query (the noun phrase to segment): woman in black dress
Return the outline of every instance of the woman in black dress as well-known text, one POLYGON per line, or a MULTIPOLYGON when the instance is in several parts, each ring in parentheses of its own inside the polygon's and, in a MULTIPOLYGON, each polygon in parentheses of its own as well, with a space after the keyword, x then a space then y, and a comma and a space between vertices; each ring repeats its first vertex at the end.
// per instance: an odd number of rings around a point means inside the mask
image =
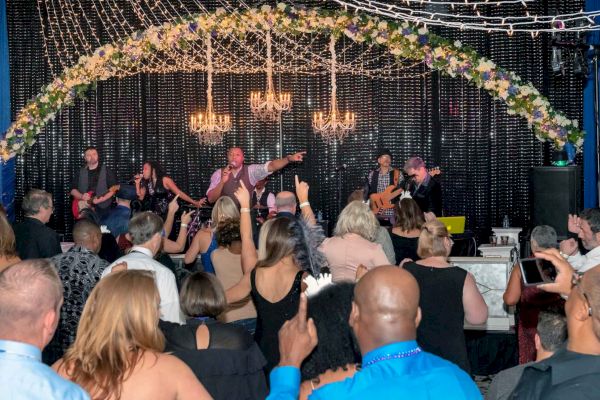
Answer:
POLYGON ((448 259, 453 243, 444 224, 437 220, 433 220, 424 224, 422 228, 417 251, 421 261, 405 263, 404 268, 412 274, 418 282, 420 290, 420 300, 419 304, 422 314, 422 319, 417 330, 417 341, 424 350, 439 356, 456 364, 464 370, 469 373, 470 369, 463 326, 465 320, 474 325, 486 323, 488 313, 487 305, 477 287, 474 278, 471 273, 450 264, 448 259))
POLYGON ((405 198, 395 205, 395 224, 390 235, 392 240, 397 264, 401 264, 405 259, 409 259, 414 262, 419 259, 417 252, 418 241, 421 231, 421 227, 425 222, 423 214, 417 203, 412 198, 405 198))
POLYGON ((252 337, 242 326, 218 322, 217 317, 226 310, 227 306, 224 290, 217 278, 212 274, 204 272, 197 272, 187 277, 184 282, 180 294, 181 309, 188 318, 185 326, 160 320, 160 326, 166 338, 166 351, 170 352, 188 365, 214 399, 265 399, 267 392, 267 385, 263 370, 266 360, 252 337))
POLYGON ((178 188, 173 179, 166 175, 160 164, 154 161, 146 161, 143 166, 143 173, 135 176, 136 191, 139 199, 143 205, 143 210, 148 211, 153 211, 162 217, 166 216, 169 202, 177 195, 183 200, 197 207, 201 207, 206 201, 206 199, 194 200, 189 196, 178 188))
POLYGON ((259 237, 259 248, 257 252, 253 241, 250 212, 250 195, 243 185, 235 194, 241 206, 240 230, 242 245, 242 267, 244 275, 239 283, 227 290, 226 294, 228 303, 234 303, 243 299, 250 294, 256 307, 257 317, 255 339, 267 360, 265 371, 267 375, 279 362, 278 332, 284 322, 296 315, 300 299, 300 294, 305 291, 307 286, 303 279, 309 275, 318 276, 321 266, 326 264, 325 257, 317 250, 324 237, 319 227, 308 227, 302 218, 279 217, 269 220, 262 226, 259 237))

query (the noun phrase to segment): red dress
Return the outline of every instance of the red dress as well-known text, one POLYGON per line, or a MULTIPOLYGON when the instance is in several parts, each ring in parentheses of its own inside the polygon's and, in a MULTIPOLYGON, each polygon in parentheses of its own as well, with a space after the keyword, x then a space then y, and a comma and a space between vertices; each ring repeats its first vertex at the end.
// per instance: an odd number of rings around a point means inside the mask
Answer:
POLYGON ((519 354, 519 363, 522 364, 536 360, 536 351, 534 338, 537 331, 538 316, 540 311, 552 311, 564 313, 564 300, 557 294, 545 292, 533 286, 525 286, 521 281, 521 292, 520 301, 518 307, 518 320, 517 327, 519 354))

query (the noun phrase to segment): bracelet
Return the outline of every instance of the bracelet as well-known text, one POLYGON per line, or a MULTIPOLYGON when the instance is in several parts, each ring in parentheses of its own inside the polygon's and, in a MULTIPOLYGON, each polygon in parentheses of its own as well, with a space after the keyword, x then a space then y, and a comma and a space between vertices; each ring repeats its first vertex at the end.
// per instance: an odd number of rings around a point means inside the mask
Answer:
POLYGON ((291 155, 287 155, 286 158, 288 162, 292 162, 291 158, 290 160, 291 155))
POLYGON ((310 206, 310 205, 309 201, 307 201, 300 203, 299 207, 301 208, 301 209, 305 207, 310 206))
POLYGON ((189 225, 184 223, 181 223, 180 227, 183 228, 188 228, 189 225))
POLYGON ((240 208, 240 212, 245 212, 250 213, 251 211, 251 209, 249 208, 240 208))

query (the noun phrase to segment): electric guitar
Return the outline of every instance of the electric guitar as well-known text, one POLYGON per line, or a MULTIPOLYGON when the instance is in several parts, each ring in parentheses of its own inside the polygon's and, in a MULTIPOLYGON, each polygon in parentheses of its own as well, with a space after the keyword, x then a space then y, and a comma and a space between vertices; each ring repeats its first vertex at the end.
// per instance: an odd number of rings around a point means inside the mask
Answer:
MULTIPOLYGON (((390 185, 382 192, 378 193, 374 193, 369 196, 370 200, 370 207, 373 213, 377 214, 381 212, 385 209, 389 209, 395 207, 391 201, 404 192, 404 189, 401 188, 394 190, 396 186, 390 185)), ((431 177, 441 174, 441 169, 438 167, 427 170, 431 177)))
POLYGON ((73 199, 71 207, 73 216, 75 220, 79 219, 81 211, 86 208, 93 208, 93 199, 96 198, 101 197, 110 192, 112 192, 113 197, 119 190, 121 186, 117 184, 110 187, 108 191, 104 195, 100 196, 93 196, 95 192, 90 191, 86 193, 91 196, 89 200, 73 199))

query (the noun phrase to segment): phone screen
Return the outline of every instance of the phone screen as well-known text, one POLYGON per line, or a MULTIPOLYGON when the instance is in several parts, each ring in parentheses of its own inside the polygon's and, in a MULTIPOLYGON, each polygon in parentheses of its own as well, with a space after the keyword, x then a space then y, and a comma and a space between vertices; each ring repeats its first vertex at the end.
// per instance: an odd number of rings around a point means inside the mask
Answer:
POLYGON ((543 278, 537 263, 537 259, 531 258, 533 259, 525 259, 521 260, 520 264, 521 268, 522 276, 524 283, 530 285, 534 285, 543 283, 543 278))

